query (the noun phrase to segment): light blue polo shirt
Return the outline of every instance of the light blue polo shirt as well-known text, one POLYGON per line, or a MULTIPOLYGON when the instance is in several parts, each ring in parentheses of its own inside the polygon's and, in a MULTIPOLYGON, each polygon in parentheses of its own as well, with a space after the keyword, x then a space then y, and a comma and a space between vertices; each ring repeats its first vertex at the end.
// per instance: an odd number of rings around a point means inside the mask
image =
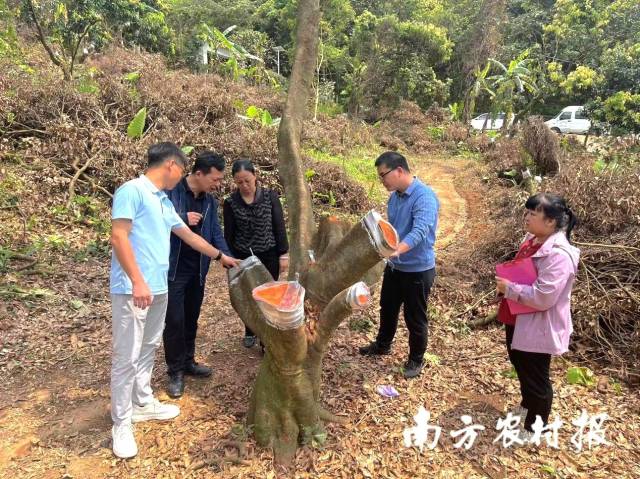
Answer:
MULTIPOLYGON (((128 219, 132 221, 132 227, 129 237, 137 264, 152 294, 162 294, 168 292, 168 277, 171 229, 187 227, 176 212, 172 203, 164 192, 156 187, 144 174, 140 177, 126 182, 116 190, 113 201, 112 219, 128 219)), ((115 294, 132 294, 132 282, 117 260, 116 256, 112 251, 110 282, 110 293, 115 294)))

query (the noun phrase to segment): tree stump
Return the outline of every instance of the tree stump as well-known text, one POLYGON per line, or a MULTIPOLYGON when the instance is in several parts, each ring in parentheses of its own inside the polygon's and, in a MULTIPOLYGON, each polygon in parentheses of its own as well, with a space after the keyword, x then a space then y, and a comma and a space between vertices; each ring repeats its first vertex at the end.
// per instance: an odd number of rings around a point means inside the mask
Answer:
POLYGON ((278 133, 278 171, 284 187, 288 210, 290 243, 290 279, 297 275, 306 291, 306 318, 291 329, 282 329, 267 321, 253 295, 254 289, 273 280, 264 266, 255 258, 249 258, 229 273, 231 303, 243 322, 257 334, 266 348, 266 354, 260 366, 253 390, 247 419, 260 446, 273 447, 276 463, 291 464, 300 441, 324 437, 324 423, 341 420, 321 407, 320 400, 322 362, 333 332, 353 310, 364 307, 371 299, 363 280, 370 282, 378 281, 381 273, 381 259, 395 252, 398 242, 397 233, 390 224, 370 212, 363 220, 351 227, 333 217, 326 218, 316 227, 308 185, 305 179, 301 148, 302 130, 312 92, 314 71, 317 64, 320 12, 320 0, 298 0, 295 55, 283 114, 278 133))
POLYGON ((325 436, 324 423, 341 420, 321 407, 321 376, 323 359, 334 331, 352 311, 366 307, 370 301, 369 289, 361 279, 368 275, 380 277, 382 259, 397 247, 398 235, 387 221, 368 215, 369 221, 362 220, 349 229, 335 218, 329 218, 322 221, 313 241, 318 250, 313 252, 319 259, 316 263, 308 258, 305 269, 300 275, 300 282, 307 292, 306 320, 292 329, 279 329, 265 317, 253 296, 254 289, 274 280, 256 257, 251 257, 229 272, 231 303, 243 322, 255 332, 265 346, 265 356, 260 366, 251 397, 247 421, 260 445, 273 448, 276 462, 282 464, 291 463, 300 442, 313 440, 325 436))

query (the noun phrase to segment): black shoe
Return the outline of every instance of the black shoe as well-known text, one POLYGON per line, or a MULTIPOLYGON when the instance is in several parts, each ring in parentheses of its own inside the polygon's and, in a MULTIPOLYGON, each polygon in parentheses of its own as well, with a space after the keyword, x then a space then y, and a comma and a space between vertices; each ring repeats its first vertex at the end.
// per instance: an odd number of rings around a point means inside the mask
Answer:
POLYGON ((407 379, 415 378, 420 374, 424 367, 424 361, 419 362, 412 360, 408 360, 405 364, 403 368, 403 376, 407 379))
POLYGON ((178 398, 182 396, 184 392, 184 372, 179 372, 169 376, 169 379, 167 389, 167 394, 172 398, 178 398))
POLYGON ((257 344, 257 337, 254 335, 245 335, 243 339, 243 343, 244 347, 249 348, 251 348, 257 344))
POLYGON ((377 342, 373 341, 368 346, 360 347, 359 352, 360 354, 366 356, 384 355, 388 355, 392 352, 390 348, 384 348, 380 346, 377 342))
POLYGON ((186 375, 198 377, 207 377, 211 376, 212 372, 211 368, 207 366, 199 364, 195 362, 191 362, 186 365, 184 370, 184 374, 186 375))

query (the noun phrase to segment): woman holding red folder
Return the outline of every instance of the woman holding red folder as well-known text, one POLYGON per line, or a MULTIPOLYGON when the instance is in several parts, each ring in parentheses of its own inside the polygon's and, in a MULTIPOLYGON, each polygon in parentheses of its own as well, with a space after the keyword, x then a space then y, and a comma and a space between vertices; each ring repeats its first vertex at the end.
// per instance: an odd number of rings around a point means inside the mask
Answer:
POLYGON ((509 358, 517 373, 521 388, 522 400, 515 412, 524 420, 524 439, 530 439, 535 418, 540 415, 543 426, 547 424, 551 409, 553 392, 550 376, 551 355, 561 355, 568 350, 570 336, 573 330, 570 307, 571 293, 578 266, 579 250, 570 244, 570 236, 577 219, 562 197, 548 193, 539 193, 529 198, 525 205, 524 227, 527 233, 515 259, 531 258, 538 275, 533 284, 520 284, 496 276, 496 289, 503 298, 498 311, 498 319, 505 324, 507 349, 509 358), (511 313, 507 300, 528 307, 530 312, 515 315, 511 313))

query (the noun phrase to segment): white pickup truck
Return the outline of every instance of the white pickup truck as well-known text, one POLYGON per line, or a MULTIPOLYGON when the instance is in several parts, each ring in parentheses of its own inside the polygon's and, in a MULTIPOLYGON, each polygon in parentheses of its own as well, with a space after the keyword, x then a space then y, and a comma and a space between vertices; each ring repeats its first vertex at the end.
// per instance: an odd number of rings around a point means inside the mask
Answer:
POLYGON ((553 131, 557 133, 585 134, 588 133, 591 127, 591 122, 587 117, 582 106, 568 106, 561 111, 557 116, 545 122, 548 127, 553 131))

